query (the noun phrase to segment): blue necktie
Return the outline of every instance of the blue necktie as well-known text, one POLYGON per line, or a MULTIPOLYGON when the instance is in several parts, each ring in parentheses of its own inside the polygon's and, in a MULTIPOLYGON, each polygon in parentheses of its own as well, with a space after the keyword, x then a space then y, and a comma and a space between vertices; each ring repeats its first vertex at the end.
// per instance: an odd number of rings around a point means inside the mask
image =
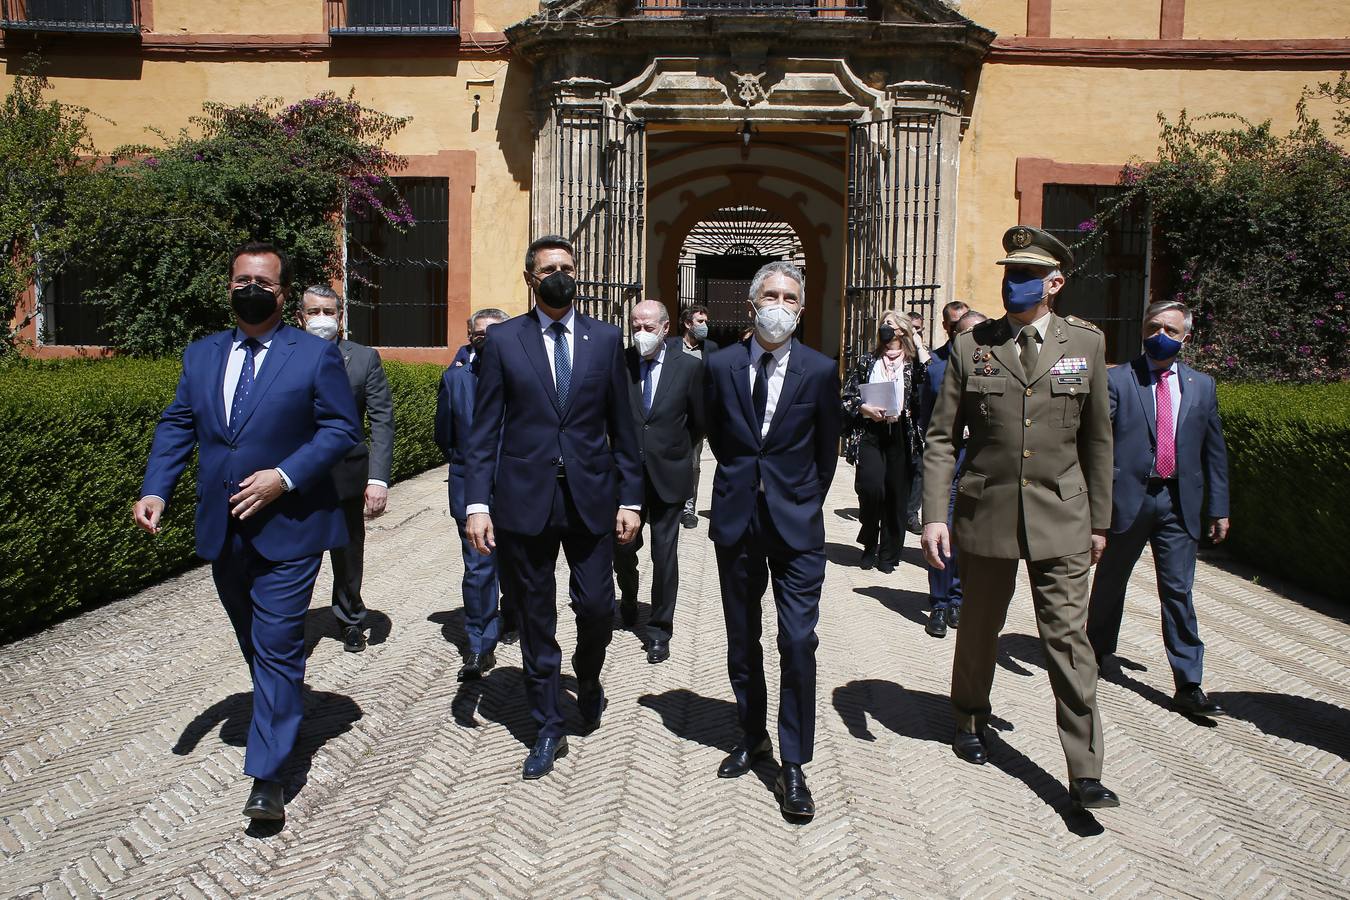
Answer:
POLYGON ((565 408, 567 404, 570 384, 571 366, 570 355, 566 338, 566 329, 561 322, 555 322, 549 327, 554 336, 554 370, 556 385, 556 390, 560 407, 565 408))
POLYGON ((242 344, 245 354, 243 364, 233 397, 230 416, 230 427, 232 435, 237 433, 241 425, 241 414, 246 404, 255 380, 255 368, 254 355, 262 345, 257 339, 249 337, 242 344))
POLYGON ((642 389, 642 399, 644 414, 649 414, 651 409, 653 397, 652 370, 655 364, 655 360, 644 360, 644 369, 642 389))

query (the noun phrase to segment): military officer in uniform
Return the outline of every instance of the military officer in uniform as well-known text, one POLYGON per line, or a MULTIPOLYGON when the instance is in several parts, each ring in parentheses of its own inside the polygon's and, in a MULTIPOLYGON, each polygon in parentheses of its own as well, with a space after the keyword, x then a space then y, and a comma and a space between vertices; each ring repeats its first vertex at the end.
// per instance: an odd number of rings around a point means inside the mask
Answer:
POLYGON ((952 748, 964 760, 978 765, 987 761, 987 724, 999 636, 1015 584, 1019 560, 1026 560, 1037 623, 1056 704, 1057 726, 1067 762, 1071 800, 1080 808, 1118 807, 1118 797, 1101 783, 1103 752, 1102 729, 1096 701, 1097 664, 1085 630, 1088 613, 1089 569, 1103 552, 1111 520, 1112 438, 1102 332, 1088 322, 1052 313, 1052 300, 1066 282, 1061 270, 1072 265, 1072 254, 1057 238, 1040 229, 1017 225, 1004 234, 1003 317, 978 324, 956 337, 932 416, 924 460, 923 547, 929 564, 939 570, 954 541, 964 589, 963 613, 955 651, 951 695, 958 725, 952 748), (950 536, 946 518, 949 486, 954 476, 960 439, 968 428, 950 536))

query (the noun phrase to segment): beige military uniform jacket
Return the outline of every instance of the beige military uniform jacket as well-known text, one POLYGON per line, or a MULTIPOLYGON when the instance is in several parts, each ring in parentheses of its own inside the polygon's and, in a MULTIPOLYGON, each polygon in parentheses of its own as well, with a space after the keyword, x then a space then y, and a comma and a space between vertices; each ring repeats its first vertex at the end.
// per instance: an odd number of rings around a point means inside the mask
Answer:
POLYGON ((1026 558, 1037 560, 1066 556, 1090 550, 1092 529, 1109 529, 1111 518, 1113 443, 1102 332, 1088 322, 1051 315, 1035 369, 1029 378, 1023 375, 1016 339, 1019 328, 1005 318, 984 322, 956 337, 931 420, 924 457, 923 522, 944 522, 963 432, 966 455, 954 509, 953 540, 965 552, 993 558, 1019 558, 1019 505, 1024 512, 1026 558))

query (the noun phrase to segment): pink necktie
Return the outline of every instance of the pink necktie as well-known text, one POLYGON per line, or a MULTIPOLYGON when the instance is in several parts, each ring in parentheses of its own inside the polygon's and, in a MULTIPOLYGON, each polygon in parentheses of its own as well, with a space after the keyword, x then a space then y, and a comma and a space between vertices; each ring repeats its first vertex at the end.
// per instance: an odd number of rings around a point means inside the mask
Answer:
POLYGON ((1159 373, 1155 396, 1157 445, 1156 460, 1156 468, 1158 476, 1165 479, 1172 477, 1175 471, 1175 437, 1173 431, 1173 415, 1167 379, 1172 373, 1169 369, 1159 373))

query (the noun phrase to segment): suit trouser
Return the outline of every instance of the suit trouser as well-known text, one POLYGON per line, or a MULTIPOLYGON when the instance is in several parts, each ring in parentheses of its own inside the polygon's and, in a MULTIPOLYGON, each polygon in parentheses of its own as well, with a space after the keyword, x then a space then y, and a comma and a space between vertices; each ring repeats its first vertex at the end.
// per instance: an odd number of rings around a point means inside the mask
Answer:
POLYGON ((466 520, 457 519, 456 524, 460 542, 464 570, 461 583, 462 597, 465 614, 465 626, 469 652, 477 654, 493 652, 498 642, 501 623, 499 608, 497 554, 484 555, 475 550, 465 534, 466 520))
POLYGON ((302 691, 305 667, 305 622, 322 556, 318 554, 288 561, 272 562, 259 555, 247 540, 231 527, 221 554, 212 564, 213 578, 222 603, 232 623, 238 643, 252 674, 253 706, 244 766, 245 775, 267 780, 279 780, 280 772, 295 744, 303 712, 302 691))
POLYGON ((500 530, 496 533, 498 570, 503 596, 509 598, 519 619, 520 639, 527 696, 540 738, 562 736, 564 719, 560 705, 561 677, 561 651, 556 639, 556 566, 560 545, 571 569, 569 595, 577 623, 577 647, 571 663, 580 685, 598 684, 612 630, 615 605, 612 532, 590 533, 581 519, 565 479, 556 479, 548 522, 538 536, 500 530))
MULTIPOLYGON (((641 514, 642 521, 649 526, 652 564, 651 611, 647 632, 650 640, 670 641, 673 631, 673 621, 679 582, 678 554, 679 520, 684 508, 683 502, 668 503, 660 499, 648 481, 645 501, 641 514)), ((638 566, 638 552, 643 544, 640 528, 636 539, 625 545, 615 541, 614 567, 621 597, 635 599, 639 587, 638 566)))
MULTIPOLYGON (((961 608, 963 594, 956 554, 942 556, 945 568, 940 570, 927 563, 930 607, 935 610, 950 607, 961 608)), ((959 481, 959 477, 952 482, 947 515, 947 522, 950 534, 953 521, 954 507, 959 481)), ((956 470, 960 471, 960 459, 956 470)))
MULTIPOLYGON (((1026 561, 1039 633, 1056 705, 1057 724, 1070 778, 1101 778, 1104 737, 1096 701, 1097 664, 1085 630, 1088 608, 1090 555, 1087 551, 1069 556, 1026 561)), ((991 712, 990 697, 996 662, 999 633, 1004 626, 1020 560, 977 556, 958 549, 965 594, 954 659, 951 695, 959 730, 982 732, 991 712)))
POLYGON ((864 547, 874 549, 882 560, 899 560, 903 546, 911 469, 907 440, 900 425, 888 426, 868 423, 865 427, 859 444, 855 478, 855 490, 859 499, 859 517, 861 525, 858 540, 864 547))
POLYGON ((705 441, 701 440, 693 445, 692 454, 692 485, 690 498, 685 501, 684 508, 690 511, 696 510, 701 471, 701 460, 705 441))
POLYGON ((361 594, 363 575, 365 529, 364 510, 364 494, 340 502, 350 541, 345 547, 335 548, 330 551, 333 573, 332 604, 334 615, 342 625, 365 628, 367 613, 361 594))
POLYGON ((815 716, 817 627, 826 560, 823 546, 800 552, 786 545, 773 523, 762 491, 746 532, 736 544, 715 546, 727 636, 728 673, 736 701, 740 727, 751 745, 767 735, 767 696, 761 640, 762 628, 761 601, 771 576, 778 628, 777 642, 781 667, 778 725, 779 747, 783 763, 806 764, 813 758, 815 716))
POLYGON ((1098 656, 1116 652, 1118 636, 1122 620, 1128 579, 1146 543, 1152 546, 1160 605, 1164 645, 1176 686, 1198 685, 1202 683, 1204 647, 1199 635, 1193 599, 1193 589, 1198 543, 1187 531, 1182 523, 1176 483, 1150 485, 1140 510, 1129 529, 1109 536, 1105 552, 1097 568, 1092 587, 1087 631, 1093 648, 1098 656))

